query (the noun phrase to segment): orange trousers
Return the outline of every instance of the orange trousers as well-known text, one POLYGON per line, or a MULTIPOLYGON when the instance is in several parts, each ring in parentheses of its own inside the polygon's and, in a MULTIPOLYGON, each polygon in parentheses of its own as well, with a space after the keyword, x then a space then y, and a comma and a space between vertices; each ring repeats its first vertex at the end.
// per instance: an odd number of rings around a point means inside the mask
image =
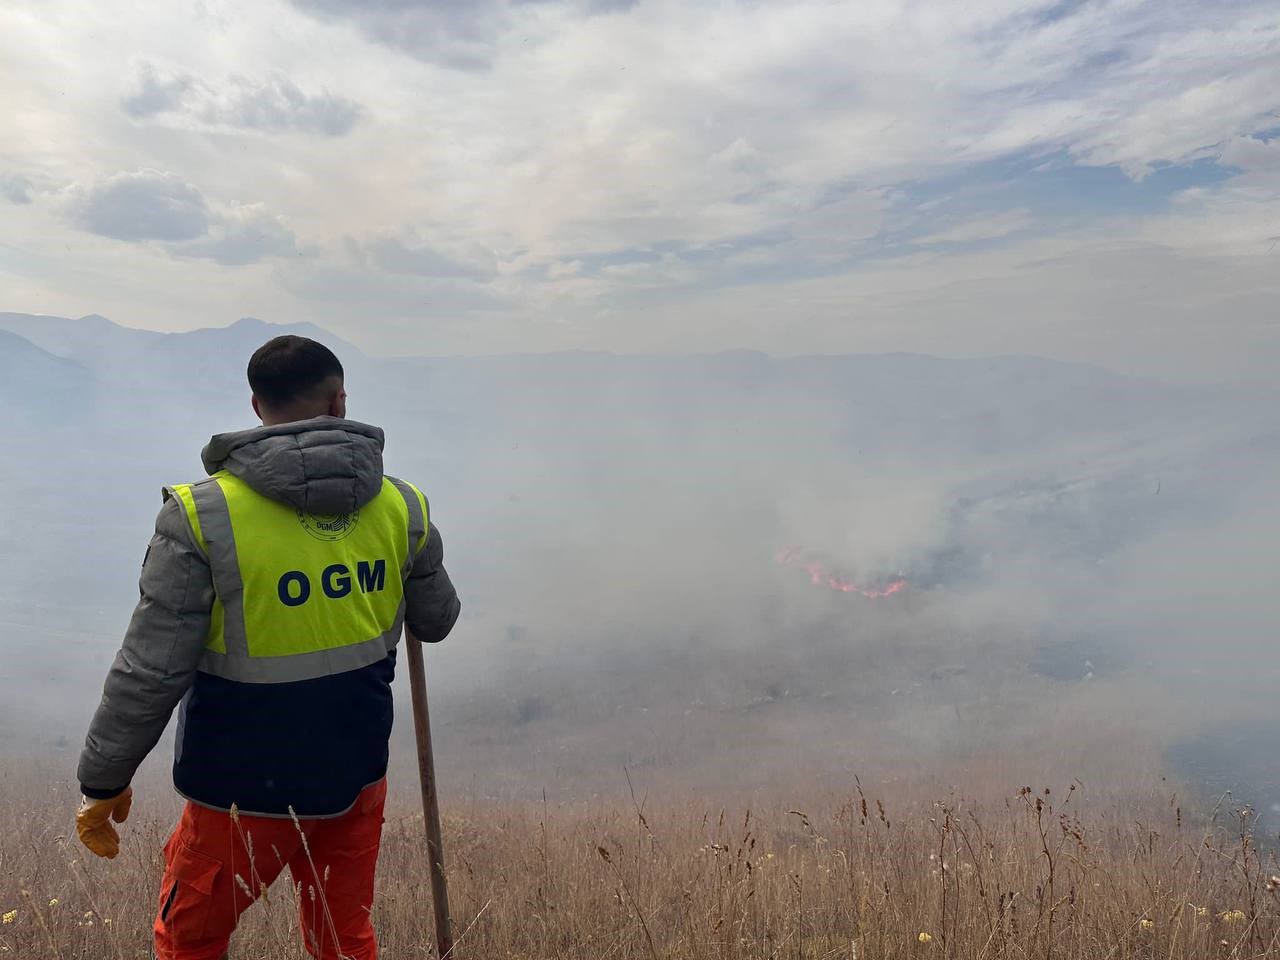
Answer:
POLYGON ((158 960, 218 960, 225 954, 241 914, 266 891, 287 866, 290 873, 305 949, 318 960, 376 960, 377 946, 371 920, 375 870, 380 845, 386 789, 385 779, 365 788, 350 811, 335 819, 299 820, 230 815, 189 802, 164 850, 166 863, 154 929, 155 952, 158 960))

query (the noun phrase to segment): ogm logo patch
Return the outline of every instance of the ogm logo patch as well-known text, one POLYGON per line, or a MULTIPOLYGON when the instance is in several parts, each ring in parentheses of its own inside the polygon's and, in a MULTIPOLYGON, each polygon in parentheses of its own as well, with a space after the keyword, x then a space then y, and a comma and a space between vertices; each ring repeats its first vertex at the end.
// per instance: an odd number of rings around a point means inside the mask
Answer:
POLYGON ((360 513, 358 509, 349 513, 331 514, 307 514, 298 509, 297 516, 304 530, 313 537, 321 541, 332 542, 343 540, 353 532, 359 520, 360 513))

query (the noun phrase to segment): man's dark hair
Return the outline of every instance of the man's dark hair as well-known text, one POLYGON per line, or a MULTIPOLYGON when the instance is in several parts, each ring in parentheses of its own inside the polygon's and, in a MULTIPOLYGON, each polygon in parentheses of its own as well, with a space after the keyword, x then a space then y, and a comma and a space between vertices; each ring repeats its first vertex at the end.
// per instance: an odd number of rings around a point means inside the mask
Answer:
POLYGON ((254 395, 267 406, 274 409, 286 408, 295 402, 304 399, 332 377, 343 378, 344 372, 340 361, 330 349, 311 339, 293 335, 275 337, 258 349, 250 359, 247 370, 248 380, 254 395))

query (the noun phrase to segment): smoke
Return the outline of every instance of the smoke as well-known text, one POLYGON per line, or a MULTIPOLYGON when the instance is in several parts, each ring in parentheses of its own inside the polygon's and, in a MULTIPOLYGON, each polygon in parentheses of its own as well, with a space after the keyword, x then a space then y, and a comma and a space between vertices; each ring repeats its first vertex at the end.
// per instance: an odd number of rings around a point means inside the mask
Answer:
POLYGON ((956 497, 957 479, 912 465, 887 462, 875 464, 855 456, 853 460, 821 464, 797 462, 778 479, 782 495, 777 512, 777 524, 785 545, 778 562, 805 570, 814 582, 845 592, 876 592, 887 588, 923 558, 943 547, 947 531, 947 510, 956 497))
MULTIPOLYGON (((1268 485, 1280 461, 1266 409, 1227 391, 1209 394, 1026 357, 966 362, 901 356, 777 360, 753 354, 683 357, 556 356, 376 361, 334 342, 347 365, 351 416, 386 427, 388 470, 426 489, 466 611, 454 635, 428 655, 444 774, 488 795, 556 788, 573 795, 614 786, 624 766, 639 778, 726 790, 925 768, 958 781, 979 767, 1045 780, 1164 764, 1164 751, 1205 732, 1253 720, 1267 693, 1269 633, 1279 611, 1269 583, 1280 522, 1268 485), (1139 763, 1124 745, 1146 743, 1139 763)), ((0 520, 2 740, 13 753, 73 753, 136 595, 135 581, 162 484, 199 477, 198 451, 210 433, 254 425, 240 371, 249 352, 276 330, 260 322, 166 338, 91 322, 92 350, 70 320, 9 317, 27 352, 3 372, 44 371, 3 396, 17 425, 0 476, 5 502, 23 504, 0 520)), ((395 755, 410 755, 401 729, 395 755)))

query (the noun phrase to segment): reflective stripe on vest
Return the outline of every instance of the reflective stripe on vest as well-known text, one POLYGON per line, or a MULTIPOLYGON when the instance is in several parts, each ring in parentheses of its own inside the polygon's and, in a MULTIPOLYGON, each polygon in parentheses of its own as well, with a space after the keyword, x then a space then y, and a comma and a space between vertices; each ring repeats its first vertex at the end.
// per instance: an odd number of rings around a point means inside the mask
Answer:
POLYGON ((393 651, 403 628, 404 582, 428 537, 429 521, 426 500, 413 484, 385 477, 379 494, 355 512, 337 515, 309 515, 259 493, 225 470, 204 481, 165 488, 166 496, 176 497, 183 506, 198 545, 208 557, 216 596, 200 670, 231 680, 255 683, 291 682, 342 673, 375 663, 393 651))

